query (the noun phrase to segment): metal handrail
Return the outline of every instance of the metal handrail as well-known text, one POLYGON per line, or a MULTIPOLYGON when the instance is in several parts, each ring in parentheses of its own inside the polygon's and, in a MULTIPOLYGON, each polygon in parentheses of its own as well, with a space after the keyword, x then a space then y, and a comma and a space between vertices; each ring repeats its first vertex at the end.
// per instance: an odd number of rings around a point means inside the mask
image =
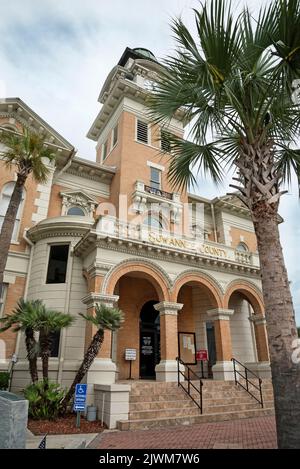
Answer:
POLYGON ((230 359, 233 363, 234 372, 235 384, 240 386, 260 404, 262 408, 264 407, 262 389, 262 380, 258 375, 248 368, 245 365, 234 358, 230 359), (259 398, 249 390, 249 384, 259 391, 260 397, 261 398, 259 398), (249 374, 253 375, 258 381, 258 385, 249 379, 249 374), (246 387, 237 379, 237 375, 238 375, 243 378, 246 382, 246 387), (238 370, 236 368, 236 363, 244 368, 244 374, 243 374, 238 370))
POLYGON ((184 390, 197 406, 200 409, 201 415, 203 411, 203 402, 202 391, 203 383, 202 381, 194 371, 185 363, 178 357, 176 358, 177 362, 178 382, 178 386, 181 386, 183 390, 184 390), (193 374, 198 380, 199 378, 199 389, 194 385, 191 379, 190 374, 193 374), (192 396, 191 391, 191 386, 199 395, 199 402, 192 396), (185 388, 180 380, 180 375, 182 375, 187 382, 188 386, 187 389, 185 388), (188 376, 186 377, 185 373, 180 370, 180 364, 181 364, 187 368, 188 376))

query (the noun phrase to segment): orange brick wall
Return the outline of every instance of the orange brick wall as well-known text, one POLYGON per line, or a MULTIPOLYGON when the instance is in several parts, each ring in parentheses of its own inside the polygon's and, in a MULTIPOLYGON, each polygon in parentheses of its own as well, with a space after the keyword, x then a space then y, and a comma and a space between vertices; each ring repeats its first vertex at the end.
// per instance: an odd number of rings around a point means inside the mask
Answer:
POLYGON ((253 252, 257 251, 257 242, 256 238, 255 233, 249 231, 243 230, 237 228, 231 227, 230 232, 230 233, 232 240, 232 247, 237 247, 238 245, 241 241, 240 237, 242 236, 244 240, 243 242, 247 245, 250 251, 253 252))
MULTIPOLYGON (((16 277, 16 280, 14 284, 9 284, 7 292, 6 298, 3 315, 10 314, 16 306, 19 299, 23 296, 24 292, 25 285, 26 279, 23 277, 16 277)), ((15 351, 16 342, 17 334, 10 329, 0 334, 0 338, 5 341, 6 345, 6 358, 10 358, 15 351)))
POLYGON ((182 303, 184 305, 182 309, 178 314, 178 332, 195 332, 195 324, 193 310, 193 296, 192 289, 193 287, 184 285, 180 290, 178 297, 178 303, 182 303))
POLYGON ((139 360, 140 338, 140 314, 142 306, 148 301, 155 300, 159 301, 155 290, 151 283, 144 279, 129 277, 122 277, 119 281, 119 287, 118 294, 120 297, 118 306, 123 312, 125 316, 125 320, 121 328, 117 334, 117 364, 119 368, 119 379, 127 379, 129 375, 129 362, 124 361, 124 352, 126 348, 135 348, 137 351, 137 360, 132 363, 132 375, 135 379, 139 379, 139 360))

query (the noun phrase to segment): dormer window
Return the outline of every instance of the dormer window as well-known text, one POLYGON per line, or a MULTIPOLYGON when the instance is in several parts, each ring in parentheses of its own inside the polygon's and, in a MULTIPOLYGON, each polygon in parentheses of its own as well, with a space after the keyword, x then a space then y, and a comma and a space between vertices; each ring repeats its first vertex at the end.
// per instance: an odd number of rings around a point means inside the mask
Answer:
POLYGON ((137 122, 137 141, 143 143, 147 144, 149 143, 148 132, 148 124, 138 119, 137 122))
POLYGON ((69 216, 77 216, 93 218, 94 213, 96 208, 97 208, 98 204, 97 200, 96 200, 82 191, 72 191, 68 192, 61 192, 60 194, 62 198, 62 216, 68 215, 69 216))

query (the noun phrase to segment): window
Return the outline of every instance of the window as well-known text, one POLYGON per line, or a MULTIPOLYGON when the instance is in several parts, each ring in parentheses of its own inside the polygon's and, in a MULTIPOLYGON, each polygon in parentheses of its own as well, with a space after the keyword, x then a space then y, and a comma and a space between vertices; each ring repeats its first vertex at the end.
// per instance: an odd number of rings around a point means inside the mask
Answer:
POLYGON ((149 169, 151 170, 150 179, 150 186, 153 188, 160 190, 161 188, 161 171, 156 168, 152 167, 149 169))
MULTIPOLYGON (((3 186, 0 196, 0 231, 2 226, 7 210, 13 190, 14 190, 15 182, 9 182, 3 186)), ((20 224, 25 195, 25 189, 23 189, 22 199, 18 210, 15 222, 12 238, 13 241, 17 241, 20 224)))
POLYGON ((68 259, 69 249, 69 245, 52 245, 50 248, 48 267, 46 282, 48 284, 65 283, 66 279, 66 275, 68 259))
POLYGON ((118 124, 114 127, 112 135, 112 147, 113 149, 116 145, 118 141, 118 124))
POLYGON ((169 139, 170 135, 168 132, 161 130, 161 150, 163 150, 165 152, 169 152, 171 151, 171 147, 169 139))
POLYGON ((164 228, 163 227, 163 224, 161 218, 158 216, 154 215, 150 213, 145 219, 144 218, 143 224, 153 228, 160 229, 164 228))
POLYGON ((236 248, 236 250, 240 251, 241 252, 247 252, 249 251, 247 245, 244 243, 240 242, 236 248))
POLYGON ((81 207, 77 206, 76 206, 69 208, 67 212, 67 215, 83 216, 87 216, 86 215, 84 211, 81 207))
POLYGON ((8 284, 3 283, 2 287, 2 291, 0 286, 0 319, 3 315, 5 304, 6 298, 8 286, 8 284))
POLYGON ((102 153, 102 161, 104 161, 106 159, 108 151, 108 146, 107 141, 103 144, 102 153))
POLYGON ((52 332, 51 335, 50 333, 52 342, 51 343, 51 357, 58 357, 59 355, 60 336, 60 331, 56 331, 58 332, 52 332))
POLYGON ((142 121, 138 120, 137 121, 137 140, 140 142, 148 144, 148 124, 142 121))

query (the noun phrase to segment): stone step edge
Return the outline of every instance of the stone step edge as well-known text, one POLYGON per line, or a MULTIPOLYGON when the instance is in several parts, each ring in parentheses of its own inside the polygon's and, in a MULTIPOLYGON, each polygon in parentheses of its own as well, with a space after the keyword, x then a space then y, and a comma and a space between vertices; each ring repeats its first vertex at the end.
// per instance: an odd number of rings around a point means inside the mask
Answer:
MULTIPOLYGON (((259 406, 258 409, 262 408, 258 402, 253 399, 246 402, 234 403, 221 403, 206 405, 208 404, 203 403, 203 407, 206 409, 214 408, 231 406, 233 405, 237 406, 242 405, 255 405, 259 406)), ((175 410, 182 410, 189 409, 193 408, 198 409, 197 405, 192 401, 191 402, 192 405, 189 407, 180 407, 162 408, 150 409, 130 410, 129 408, 129 412, 133 414, 135 413, 146 412, 168 411, 175 410)), ((265 402, 264 405, 263 409, 267 408, 271 408, 274 407, 274 403, 270 400, 265 402)), ((177 401, 166 401, 169 402, 179 402, 177 401)), ((164 402, 162 401, 158 401, 158 403, 164 402)), ((150 403, 157 402, 155 401, 154 401, 150 403)), ((186 402, 188 401, 183 401, 186 402)))
MULTIPOLYGON (((275 408, 259 408, 257 409, 251 409, 243 411, 239 410, 239 411, 226 412, 218 413, 205 413, 194 416, 194 415, 190 416, 168 417, 164 417, 152 419, 147 419, 125 420, 119 420, 116 424, 129 424, 131 423, 135 425, 141 423, 157 422, 161 422, 165 421, 166 422, 171 421, 192 419, 196 417, 197 418, 204 418, 208 417, 210 419, 214 417, 221 417, 219 421, 226 420, 233 420, 235 419, 224 419, 224 417, 231 416, 238 417, 234 420, 252 418, 251 414, 255 414, 253 415, 257 417, 257 413, 265 414, 273 414, 275 408), (247 416, 240 416, 240 414, 244 414, 247 413, 247 416)), ((212 420, 213 424, 216 420, 212 420)))

